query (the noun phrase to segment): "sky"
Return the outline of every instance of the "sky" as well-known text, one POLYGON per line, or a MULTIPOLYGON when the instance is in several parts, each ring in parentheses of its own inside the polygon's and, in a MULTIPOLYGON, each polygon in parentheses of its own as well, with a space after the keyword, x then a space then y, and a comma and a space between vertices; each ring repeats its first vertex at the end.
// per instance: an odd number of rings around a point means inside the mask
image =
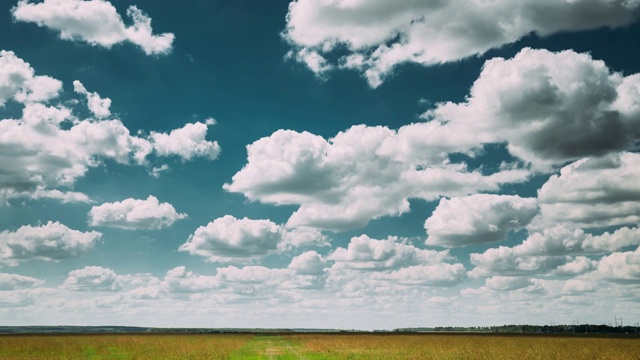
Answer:
POLYGON ((206 327, 388 329, 409 327, 584 323, 609 324, 618 316, 629 325, 640 321, 640 62, 640 2, 634 0, 514 1, 346 0, 187 0, 179 3, 148 0, 11 0, 0 3, 0 325, 119 325, 172 327, 206 327))

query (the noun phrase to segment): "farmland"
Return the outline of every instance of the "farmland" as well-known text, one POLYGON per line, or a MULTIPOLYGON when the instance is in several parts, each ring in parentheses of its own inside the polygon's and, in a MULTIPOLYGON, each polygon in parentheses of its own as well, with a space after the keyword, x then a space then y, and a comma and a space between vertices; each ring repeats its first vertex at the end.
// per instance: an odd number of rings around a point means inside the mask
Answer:
POLYGON ((118 334, 46 335, 0 335, 0 359, 307 359, 312 360, 333 359, 566 359, 640 359, 640 339, 620 336, 571 336, 468 334, 386 334, 364 333, 348 334, 289 333, 285 334, 118 334))

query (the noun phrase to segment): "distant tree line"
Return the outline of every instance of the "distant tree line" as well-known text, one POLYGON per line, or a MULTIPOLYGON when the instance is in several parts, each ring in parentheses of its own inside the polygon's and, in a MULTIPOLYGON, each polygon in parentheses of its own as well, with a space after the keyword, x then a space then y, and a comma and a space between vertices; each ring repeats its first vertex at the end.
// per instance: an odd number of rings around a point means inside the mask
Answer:
POLYGON ((620 326, 598 325, 593 324, 567 325, 518 325, 512 324, 508 325, 481 327, 431 327, 409 328, 403 328, 395 329, 394 332, 465 332, 488 333, 528 333, 551 334, 590 333, 593 334, 640 334, 640 327, 636 326, 620 326))

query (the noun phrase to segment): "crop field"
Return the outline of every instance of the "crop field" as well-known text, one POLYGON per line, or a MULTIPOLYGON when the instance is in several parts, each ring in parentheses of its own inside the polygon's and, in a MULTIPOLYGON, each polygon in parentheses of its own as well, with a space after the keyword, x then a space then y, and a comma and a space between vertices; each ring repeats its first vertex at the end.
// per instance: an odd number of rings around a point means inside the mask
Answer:
POLYGON ((333 359, 569 359, 640 359, 640 339, 623 337, 512 335, 467 334, 297 334, 113 334, 69 335, 0 335, 0 359, 214 359, 306 359, 310 360, 333 359))

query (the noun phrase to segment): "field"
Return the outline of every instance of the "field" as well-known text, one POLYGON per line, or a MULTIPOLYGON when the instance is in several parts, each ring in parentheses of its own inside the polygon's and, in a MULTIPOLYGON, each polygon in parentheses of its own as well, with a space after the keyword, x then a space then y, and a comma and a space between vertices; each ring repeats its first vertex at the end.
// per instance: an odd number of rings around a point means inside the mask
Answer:
POLYGON ((311 360, 332 359, 569 359, 640 359, 640 339, 623 337, 510 335, 472 334, 298 334, 114 334, 68 335, 0 335, 0 359, 214 359, 307 359, 311 360))

